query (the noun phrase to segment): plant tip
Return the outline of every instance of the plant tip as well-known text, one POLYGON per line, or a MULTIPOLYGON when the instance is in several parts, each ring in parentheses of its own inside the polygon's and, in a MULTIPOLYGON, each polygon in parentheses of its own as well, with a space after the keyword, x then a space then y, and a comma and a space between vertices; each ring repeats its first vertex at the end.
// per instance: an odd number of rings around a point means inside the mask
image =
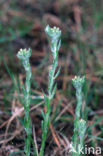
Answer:
POLYGON ((28 50, 26 49, 21 49, 18 51, 17 56, 19 59, 24 60, 29 59, 29 57, 30 57, 32 52, 30 48, 28 50))
POLYGON ((81 77, 79 76, 75 76, 72 80, 73 84, 76 89, 78 89, 82 87, 85 81, 85 76, 81 77))
POLYGON ((54 26, 52 29, 48 24, 45 29, 45 31, 51 38, 52 40, 54 38, 59 39, 61 35, 61 30, 57 27, 54 26))

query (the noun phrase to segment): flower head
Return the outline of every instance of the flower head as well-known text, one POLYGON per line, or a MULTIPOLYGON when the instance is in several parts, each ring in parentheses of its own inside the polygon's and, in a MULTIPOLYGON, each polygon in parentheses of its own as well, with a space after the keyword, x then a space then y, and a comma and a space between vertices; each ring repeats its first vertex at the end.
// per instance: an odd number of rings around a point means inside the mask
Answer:
POLYGON ((51 38, 52 39, 59 39, 61 35, 61 30, 57 27, 54 26, 52 29, 48 24, 45 29, 45 31, 51 38))
POLYGON ((26 49, 21 49, 18 51, 17 56, 20 60, 26 60, 30 58, 28 57, 30 57, 32 52, 30 48, 28 50, 26 49))
POLYGON ((81 77, 79 76, 75 76, 72 80, 73 84, 76 89, 82 88, 83 85, 85 81, 85 76, 81 77))
POLYGON ((51 45, 50 45, 53 56, 54 59, 57 57, 59 49, 60 49, 61 43, 61 39, 60 38, 61 34, 61 30, 57 27, 54 26, 52 29, 48 24, 45 29, 45 31, 49 36, 51 40, 51 45))

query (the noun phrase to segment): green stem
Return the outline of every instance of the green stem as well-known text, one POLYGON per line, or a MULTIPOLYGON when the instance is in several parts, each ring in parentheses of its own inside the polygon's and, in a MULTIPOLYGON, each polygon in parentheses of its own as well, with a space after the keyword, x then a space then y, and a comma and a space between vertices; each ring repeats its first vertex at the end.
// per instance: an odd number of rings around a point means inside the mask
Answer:
POLYGON ((21 61, 25 69, 26 73, 26 85, 25 83, 26 88, 23 87, 24 95, 24 110, 25 114, 24 121, 24 125, 27 137, 26 136, 25 143, 26 141, 24 150, 26 154, 26 156, 30 156, 30 148, 32 139, 31 135, 32 137, 32 129, 30 115, 29 116, 30 108, 30 96, 31 82, 30 83, 31 77, 31 68, 29 63, 29 59, 31 55, 32 52, 30 48, 28 50, 24 49, 20 49, 18 52, 17 56, 21 61))
POLYGON ((79 149, 78 148, 80 144, 81 139, 79 134, 81 133, 78 132, 78 128, 80 132, 80 127, 78 126, 82 124, 78 124, 82 122, 80 122, 81 114, 82 100, 82 87, 85 80, 85 77, 79 78, 81 77, 76 77, 72 80, 73 82, 73 84, 76 90, 77 105, 76 107, 75 114, 74 126, 73 141, 73 147, 76 152, 77 153, 73 152, 72 151, 72 155, 75 156, 80 156, 80 152, 78 151, 79 149))
POLYGON ((44 155, 44 151, 45 145, 46 140, 49 127, 50 119, 50 113, 49 112, 45 114, 45 118, 49 120, 47 121, 48 120, 44 120, 43 125, 42 139, 41 147, 40 151, 40 155, 38 156, 43 156, 44 155))
POLYGON ((49 77, 48 92, 48 96, 46 102, 45 100, 46 107, 46 111, 44 120, 43 125, 43 129, 42 127, 43 130, 41 147, 40 152, 40 156, 43 156, 44 152, 45 144, 46 140, 49 127, 50 119, 51 105, 50 105, 53 88, 54 84, 55 77, 54 79, 55 75, 55 72, 58 65, 58 58, 57 55, 53 61, 52 69, 49 71, 49 77))
POLYGON ((49 36, 51 40, 51 50, 53 57, 53 61, 52 68, 49 72, 49 77, 48 92, 48 96, 44 94, 45 106, 46 106, 46 110, 45 114, 43 111, 43 116, 44 120, 42 122, 42 139, 40 151, 40 156, 43 156, 44 154, 45 143, 46 141, 48 131, 50 122, 51 104, 50 106, 51 101, 54 96, 56 91, 56 87, 57 85, 55 84, 55 80, 58 75, 59 72, 58 71, 56 75, 55 76, 56 69, 58 65, 58 53, 61 43, 60 38, 61 34, 61 30, 60 32, 59 28, 53 27, 55 28, 50 28, 48 25, 45 30, 45 31, 49 36))
MULTIPOLYGON (((80 115, 82 103, 82 93, 81 88, 78 90, 76 90, 77 104, 76 110, 75 113, 74 128, 73 142, 73 146, 76 151, 79 149, 77 149, 78 139, 78 123, 80 119, 80 115)), ((73 156, 77 156, 77 153, 73 153, 73 156)))
MULTIPOLYGON (((80 139, 79 141, 79 145, 83 150, 84 146, 84 141, 86 129, 86 121, 82 119, 80 121, 79 119, 78 127, 79 139, 80 139)), ((85 154, 82 155, 85 156, 85 154)))
POLYGON ((26 156, 30 156, 30 151, 31 141, 32 137, 31 139, 32 132, 31 121, 29 111, 30 113, 30 91, 31 83, 30 85, 31 74, 31 70, 30 65, 28 60, 26 63, 26 68, 27 66, 26 71, 26 91, 25 102, 24 106, 25 110, 24 108, 25 114, 24 124, 25 122, 24 126, 25 124, 25 129, 27 136, 25 146, 25 150, 26 156))
POLYGON ((58 65, 58 58, 57 58, 57 55, 56 58, 53 60, 53 65, 52 65, 52 68, 51 71, 49 72, 49 75, 50 75, 50 73, 51 73, 51 76, 49 80, 49 84, 48 84, 48 94, 49 94, 49 98, 51 97, 52 94, 53 85, 54 85, 54 75, 55 75, 55 72, 58 65), (51 72, 52 71, 52 72, 51 72))
POLYGON ((50 106, 52 91, 54 83, 54 77, 57 65, 58 65, 57 62, 57 56, 56 58, 53 62, 52 68, 50 72, 49 71, 49 75, 52 70, 51 77, 51 79, 49 79, 48 91, 49 97, 48 95, 46 102, 45 100, 46 104, 46 110, 45 117, 43 122, 43 126, 42 131, 43 129, 42 136, 42 140, 40 152, 40 156, 43 156, 44 152, 45 144, 46 140, 49 127, 50 119, 51 105, 50 106))

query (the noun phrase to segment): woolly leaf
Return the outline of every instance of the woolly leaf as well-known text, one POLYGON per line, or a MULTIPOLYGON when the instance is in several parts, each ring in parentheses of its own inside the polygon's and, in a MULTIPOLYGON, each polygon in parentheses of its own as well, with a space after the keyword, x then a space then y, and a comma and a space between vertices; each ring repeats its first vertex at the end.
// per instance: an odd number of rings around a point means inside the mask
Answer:
POLYGON ((58 71, 57 72, 54 77, 54 79, 56 79, 60 73, 61 68, 59 67, 58 71))
POLYGON ((50 98, 50 99, 54 99, 53 98, 56 92, 57 86, 57 84, 55 84, 53 90, 52 89, 52 94, 50 98))

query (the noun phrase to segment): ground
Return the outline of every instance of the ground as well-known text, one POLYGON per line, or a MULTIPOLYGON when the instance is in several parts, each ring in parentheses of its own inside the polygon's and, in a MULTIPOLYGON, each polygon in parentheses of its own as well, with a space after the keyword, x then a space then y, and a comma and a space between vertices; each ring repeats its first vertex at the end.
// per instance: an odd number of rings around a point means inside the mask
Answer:
MULTIPOLYGON (((0 148, 0 156, 7 156, 11 153, 17 151, 22 151, 24 147, 24 139, 26 135, 23 127, 18 118, 23 118, 24 114, 22 103, 23 96, 21 86, 20 84, 25 83, 25 72, 21 64, 16 55, 20 48, 32 48, 32 58, 31 56, 30 61, 32 72, 32 78, 31 82, 32 90, 32 97, 30 114, 33 127, 35 126, 35 130, 38 149, 40 149, 42 131, 41 128, 41 122, 42 118, 41 110, 45 109, 43 99, 42 89, 47 93, 48 81, 48 74, 52 61, 52 57, 47 36, 44 30, 48 23, 51 27, 56 26, 60 28, 62 32, 62 44, 59 53, 59 65, 61 68, 61 72, 56 80, 57 84, 57 91, 55 97, 51 103, 52 107, 50 130, 47 137, 45 152, 45 156, 55 156, 65 155, 68 150, 69 146, 72 141, 73 129, 73 123, 75 116, 76 99, 75 94, 75 90, 72 84, 72 78, 76 75, 86 75, 86 82, 83 88, 83 96, 82 115, 87 122, 87 132, 85 138, 85 144, 91 147, 101 147, 103 154, 103 76, 103 36, 103 0, 98 1, 96 0, 92 1, 84 0, 85 1, 77 0, 47 0, 21 0, 23 1, 16 0, 12 1, 1 0, 0 5, 0 148), (36 96, 40 96, 40 99, 35 99, 36 96)), ((22 155, 22 153, 14 155, 22 155)), ((31 146, 31 151, 33 150, 31 146)))

